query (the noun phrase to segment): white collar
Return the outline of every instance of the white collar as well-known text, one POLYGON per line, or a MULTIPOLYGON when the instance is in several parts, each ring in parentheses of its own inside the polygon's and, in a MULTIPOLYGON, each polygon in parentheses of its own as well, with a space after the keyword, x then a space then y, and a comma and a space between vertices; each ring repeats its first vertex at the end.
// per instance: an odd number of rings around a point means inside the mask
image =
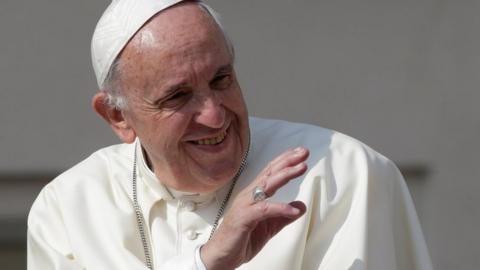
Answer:
POLYGON ((214 198, 218 200, 224 196, 228 190, 229 184, 226 185, 215 192, 205 193, 195 193, 179 191, 165 185, 159 180, 153 171, 149 168, 139 139, 137 137, 136 143, 137 159, 137 175, 140 180, 139 189, 140 194, 139 198, 139 202, 144 212, 148 213, 152 206, 158 201, 163 200, 167 201, 178 200, 186 200, 193 201, 199 204, 208 203, 214 198))

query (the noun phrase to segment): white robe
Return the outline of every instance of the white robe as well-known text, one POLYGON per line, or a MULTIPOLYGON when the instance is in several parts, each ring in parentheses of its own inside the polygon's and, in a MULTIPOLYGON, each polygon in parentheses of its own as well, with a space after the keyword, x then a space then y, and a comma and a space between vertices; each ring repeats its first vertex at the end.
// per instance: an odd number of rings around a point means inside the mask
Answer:
MULTIPOLYGON (((250 118, 251 134, 251 145, 247 166, 235 187, 232 198, 244 187, 275 157, 289 148, 303 146, 310 150, 307 173, 283 187, 269 200, 287 202, 300 199, 308 206, 305 215, 282 230, 249 262, 237 268, 243 270, 273 269, 278 270, 357 270, 361 269, 380 270, 426 270, 433 269, 413 204, 404 180, 395 165, 389 160, 358 141, 340 133, 314 126, 281 121, 250 118)), ((59 176, 42 190, 31 209, 28 221, 28 269, 113 269, 118 270, 146 269, 144 253, 132 204, 132 177, 134 145, 121 144, 102 149, 59 176)), ((155 269, 196 270, 195 248, 207 241, 217 212, 230 184, 211 194, 187 194, 169 189, 160 183, 146 165, 143 155, 138 155, 138 196, 145 220, 155 269)))

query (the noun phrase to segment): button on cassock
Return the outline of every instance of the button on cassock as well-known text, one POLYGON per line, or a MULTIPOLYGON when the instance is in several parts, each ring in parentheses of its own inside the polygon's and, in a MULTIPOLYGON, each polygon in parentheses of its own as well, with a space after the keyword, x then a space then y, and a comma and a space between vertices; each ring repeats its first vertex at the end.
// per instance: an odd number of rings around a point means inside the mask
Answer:
POLYGON ((196 203, 192 201, 187 201, 183 202, 183 205, 186 210, 191 212, 196 210, 196 203))
POLYGON ((194 240, 196 239, 198 235, 195 231, 191 230, 187 230, 189 231, 186 231, 186 238, 190 240, 194 240))

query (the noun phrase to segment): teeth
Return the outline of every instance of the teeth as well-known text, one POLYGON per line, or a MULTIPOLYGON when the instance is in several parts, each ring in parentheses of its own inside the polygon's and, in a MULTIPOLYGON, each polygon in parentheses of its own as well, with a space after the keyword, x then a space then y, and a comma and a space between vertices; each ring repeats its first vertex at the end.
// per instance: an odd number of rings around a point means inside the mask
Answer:
POLYGON ((196 144, 203 145, 212 145, 217 144, 221 142, 225 139, 226 133, 227 132, 224 132, 219 135, 219 136, 211 138, 203 139, 195 141, 196 144))

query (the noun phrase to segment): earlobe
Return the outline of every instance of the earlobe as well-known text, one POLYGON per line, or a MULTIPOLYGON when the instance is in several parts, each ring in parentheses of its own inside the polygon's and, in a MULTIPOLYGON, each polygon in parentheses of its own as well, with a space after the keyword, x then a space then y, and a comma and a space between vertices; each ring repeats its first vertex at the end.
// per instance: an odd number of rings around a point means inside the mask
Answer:
POLYGON ((92 99, 92 106, 94 111, 107 122, 114 132, 120 139, 123 143, 131 143, 135 141, 136 135, 135 131, 130 125, 123 115, 122 111, 106 103, 107 96, 108 94, 103 91, 99 91, 92 99))

